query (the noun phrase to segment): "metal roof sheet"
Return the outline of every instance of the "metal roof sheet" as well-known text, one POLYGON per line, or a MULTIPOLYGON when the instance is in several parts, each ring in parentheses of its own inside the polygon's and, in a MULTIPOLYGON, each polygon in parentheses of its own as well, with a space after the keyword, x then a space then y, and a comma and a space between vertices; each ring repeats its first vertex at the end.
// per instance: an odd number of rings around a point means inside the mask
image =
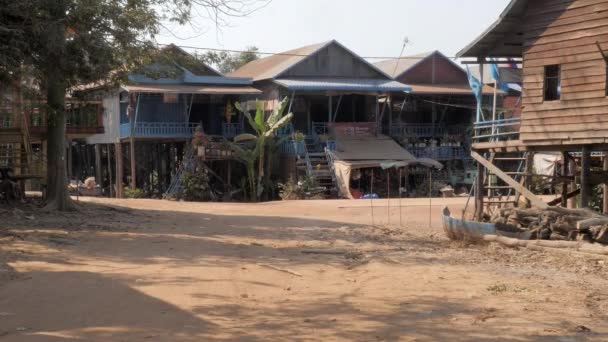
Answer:
POLYGON ((232 77, 245 77, 252 78, 256 81, 274 78, 282 72, 288 69, 321 49, 331 43, 331 41, 302 47, 255 60, 243 66, 237 70, 228 75, 232 77))
POLYGON ((290 90, 298 91, 342 91, 365 92, 409 92, 411 88, 409 86, 393 80, 371 79, 354 79, 332 78, 287 78, 283 79, 278 79, 274 80, 275 83, 284 87, 290 90))
POLYGON ((143 84, 171 85, 204 84, 231 85, 251 85, 253 81, 247 78, 241 78, 218 76, 199 76, 192 73, 185 69, 184 72, 179 78, 160 78, 156 79, 140 74, 129 75, 129 80, 136 83, 143 84))
POLYGON ((483 33, 461 51, 457 53, 457 57, 521 57, 523 52, 524 32, 523 19, 529 0, 512 0, 504 11, 503 11, 498 19, 483 33))
POLYGON ((156 84, 152 85, 143 85, 133 85, 123 86, 124 89, 130 92, 141 93, 162 93, 185 94, 202 94, 225 95, 252 95, 261 94, 261 91, 250 86, 206 86, 184 85, 170 85, 172 84, 160 85, 156 84))
POLYGON ((407 56, 397 59, 391 59, 378 62, 373 64, 387 74, 394 78, 398 77, 415 66, 422 61, 436 53, 438 51, 429 52, 413 55, 407 56))
POLYGON ((228 75, 231 77, 246 77, 251 78, 255 81, 259 81, 278 78, 283 74, 303 61, 328 46, 332 45, 336 45, 343 49, 378 73, 387 78, 392 77, 376 66, 362 58, 342 44, 335 40, 332 40, 327 42, 311 45, 284 52, 256 60, 249 63, 228 75))

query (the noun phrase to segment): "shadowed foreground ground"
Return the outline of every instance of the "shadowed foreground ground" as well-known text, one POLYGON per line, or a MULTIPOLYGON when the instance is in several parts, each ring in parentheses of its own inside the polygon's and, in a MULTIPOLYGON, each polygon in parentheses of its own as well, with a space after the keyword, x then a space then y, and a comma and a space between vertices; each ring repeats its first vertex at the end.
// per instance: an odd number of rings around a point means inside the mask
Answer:
POLYGON ((510 250, 497 246, 463 246, 446 241, 440 228, 440 211, 446 203, 457 214, 465 204, 463 199, 434 200, 429 228, 429 200, 403 200, 400 213, 397 200, 391 201, 390 219, 386 201, 375 201, 373 228, 369 201, 321 201, 256 204, 201 204, 145 200, 110 200, 90 199, 79 214, 60 215, 6 210, 0 232, 0 341, 439 341, 608 341, 608 297, 605 293, 607 257, 557 254, 510 250), (348 253, 336 255, 301 253, 318 249, 348 253))

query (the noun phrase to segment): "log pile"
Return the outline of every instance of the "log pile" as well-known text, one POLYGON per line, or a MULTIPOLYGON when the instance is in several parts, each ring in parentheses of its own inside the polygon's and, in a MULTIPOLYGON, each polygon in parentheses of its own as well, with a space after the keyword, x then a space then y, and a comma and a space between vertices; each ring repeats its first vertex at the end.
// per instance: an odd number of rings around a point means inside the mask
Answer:
POLYGON ((524 240, 584 241, 608 244, 608 216, 604 216, 587 209, 569 209, 558 207, 550 207, 545 209, 493 208, 484 216, 484 221, 494 223, 499 231, 514 233, 524 240))

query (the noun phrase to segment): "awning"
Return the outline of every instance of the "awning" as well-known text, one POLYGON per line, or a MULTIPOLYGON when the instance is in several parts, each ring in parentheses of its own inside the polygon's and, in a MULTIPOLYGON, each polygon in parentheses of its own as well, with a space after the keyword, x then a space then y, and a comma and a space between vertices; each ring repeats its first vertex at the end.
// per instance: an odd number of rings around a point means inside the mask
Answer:
MULTIPOLYGON (((468 84, 464 85, 456 84, 411 84, 411 94, 418 95, 467 95, 474 96, 473 92, 468 84)), ((484 95, 490 95, 494 94, 494 87, 484 86, 483 91, 484 95)), ((503 90, 497 90, 497 94, 504 94, 503 90)))
POLYGON ((181 85, 130 85, 122 87, 127 91, 137 93, 162 93, 185 94, 200 94, 223 95, 254 95, 263 93, 259 90, 249 86, 203 86, 181 85))
POLYGON ((325 78, 282 78, 274 80, 274 83, 293 91, 341 91, 364 92, 410 92, 410 87, 399 82, 391 80, 375 79, 325 78))
POLYGON ((389 137, 385 136, 378 136, 376 137, 340 137, 337 141, 337 150, 331 153, 333 161, 337 185, 341 196, 349 199, 353 199, 350 189, 350 181, 352 170, 359 169, 380 167, 384 169, 406 167, 419 165, 432 168, 443 169, 443 164, 428 158, 418 159, 402 147, 389 137))
POLYGON ((496 21, 483 33, 471 43, 462 50, 456 54, 460 58, 467 57, 522 57, 523 51, 523 45, 525 38, 523 20, 527 6, 530 0, 511 0, 507 7, 496 21))

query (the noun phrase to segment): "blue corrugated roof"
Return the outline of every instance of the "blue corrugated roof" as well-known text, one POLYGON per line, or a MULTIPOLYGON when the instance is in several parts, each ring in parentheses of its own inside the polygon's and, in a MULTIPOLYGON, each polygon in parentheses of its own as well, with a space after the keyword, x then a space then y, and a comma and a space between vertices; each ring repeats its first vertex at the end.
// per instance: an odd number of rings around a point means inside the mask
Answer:
MULTIPOLYGON (((232 77, 209 75, 196 75, 187 69, 177 66, 183 70, 183 72, 174 78, 161 78, 155 79, 143 74, 132 74, 128 76, 129 80, 136 83, 143 84, 172 85, 204 85, 208 84, 219 85, 252 85, 253 82, 251 78, 232 77)), ((148 68, 160 68, 160 65, 153 65, 148 68)))
POLYGON ((332 78, 282 78, 274 80, 275 83, 293 91, 351 91, 374 92, 408 92, 412 89, 408 86, 399 82, 391 80, 371 79, 354 79, 332 78))

